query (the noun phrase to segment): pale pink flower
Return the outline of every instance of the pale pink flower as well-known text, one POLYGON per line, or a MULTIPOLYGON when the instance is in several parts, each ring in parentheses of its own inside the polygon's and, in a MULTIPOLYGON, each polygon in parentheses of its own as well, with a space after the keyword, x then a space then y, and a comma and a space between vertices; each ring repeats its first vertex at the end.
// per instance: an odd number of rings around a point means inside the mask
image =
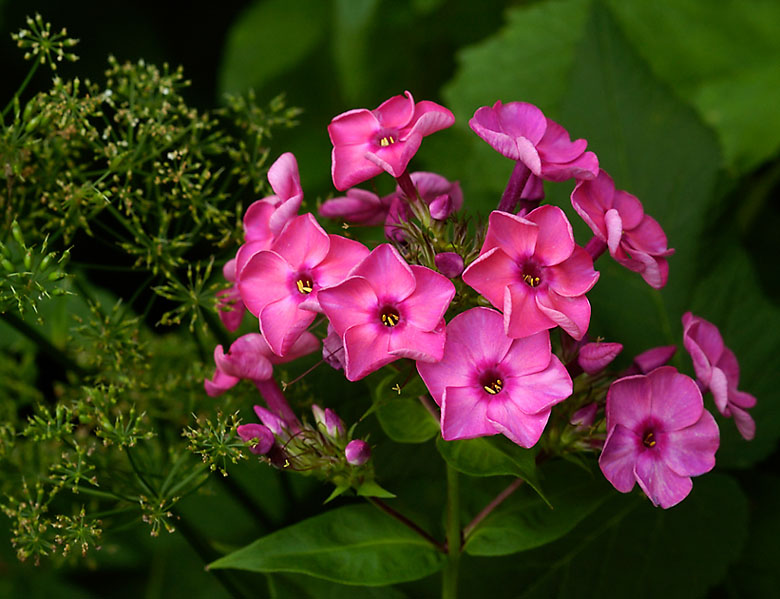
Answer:
POLYGON ((242 270, 238 284, 242 299, 248 310, 259 318, 260 330, 275 354, 284 355, 302 332, 311 324, 319 310, 318 295, 320 289, 341 282, 350 270, 368 254, 368 249, 358 242, 335 235, 329 235, 321 228, 312 215, 307 213, 296 217, 289 222, 268 250, 260 251, 253 256, 242 270))
POLYGON ((667 238, 661 226, 651 217, 644 213, 642 203, 634 196, 622 190, 616 190, 613 180, 605 171, 600 170, 597 178, 589 181, 579 181, 571 195, 571 201, 574 208, 591 229, 601 246, 593 250, 593 254, 600 254, 606 244, 610 254, 618 263, 631 270, 639 273, 652 288, 661 288, 666 284, 668 277, 668 266, 667 257, 673 254, 675 250, 667 248, 667 238))
POLYGON ((737 389, 739 382, 739 366, 735 355, 724 343, 720 332, 716 326, 703 318, 694 315, 687 311, 682 318, 684 328, 683 344, 691 356, 698 381, 703 391, 711 390, 715 404, 720 413, 727 417, 733 417, 740 434, 747 440, 752 440, 755 435, 755 423, 752 417, 748 414, 747 409, 754 407, 757 399, 752 395, 737 389))
POLYGON ((503 434, 518 445, 529 448, 537 443, 547 423, 552 406, 572 395, 572 381, 559 359, 551 353, 549 333, 544 331, 519 339, 508 338, 504 332, 502 315, 492 309, 478 307, 459 314, 447 326, 447 338, 442 359, 434 363, 417 362, 417 369, 436 403, 440 405, 442 435, 445 440, 465 439, 498 434, 503 434))
POLYGON ((319 296, 320 305, 337 334, 343 339, 346 378, 355 381, 399 358, 409 358, 426 361, 435 361, 441 359, 445 337, 443 316, 455 293, 454 285, 444 276, 425 267, 407 264, 395 248, 385 243, 376 248, 352 270, 348 278, 340 284, 321 290, 319 296))
POLYGON ((486 298, 495 307, 503 309, 506 333, 511 337, 522 337, 559 326, 576 340, 582 339, 589 325, 591 309, 585 293, 591 289, 599 277, 587 252, 575 244, 571 226, 562 210, 554 206, 546 205, 533 210, 525 218, 499 211, 492 212, 489 218, 489 226, 480 256, 463 272, 463 280, 486 298))
POLYGON ((406 170, 407 165, 418 149, 424 136, 448 127, 454 123, 454 116, 448 109, 430 101, 415 102, 408 90, 404 96, 395 96, 384 102, 376 110, 358 109, 351 110, 334 118, 328 127, 328 133, 333 144, 332 161, 332 175, 335 188, 345 190, 385 171, 398 179, 406 170))
POLYGON ((607 395, 606 412, 607 438, 599 462, 603 474, 618 491, 628 493, 637 482, 653 504, 666 508, 672 507, 684 499, 692 489, 691 477, 704 474, 715 466, 715 454, 719 445, 719 430, 714 418, 704 407, 700 390, 692 379, 677 372, 673 367, 663 366, 646 375, 636 375, 619 379, 612 384, 607 395))

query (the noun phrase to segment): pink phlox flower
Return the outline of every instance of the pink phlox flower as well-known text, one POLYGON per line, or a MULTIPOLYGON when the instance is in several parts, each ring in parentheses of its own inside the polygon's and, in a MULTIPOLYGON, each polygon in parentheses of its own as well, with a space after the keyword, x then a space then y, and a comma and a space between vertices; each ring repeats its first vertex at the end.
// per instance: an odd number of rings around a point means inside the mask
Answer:
POLYGON ((235 258, 228 261, 223 268, 223 275, 228 282, 232 283, 231 287, 217 292, 218 314, 224 326, 231 332, 236 331, 240 326, 245 312, 245 308, 236 284, 236 260, 235 258))
POLYGON ((711 390, 715 404, 720 413, 727 417, 733 417, 740 434, 747 440, 752 440, 755 435, 755 423, 752 417, 747 413, 747 409, 754 407, 757 399, 751 394, 736 390, 739 383, 739 366, 735 355, 724 343, 721 333, 714 324, 687 311, 682 318, 684 330, 682 342, 692 358, 698 382, 703 391, 711 390))
POLYGON ((637 355, 632 361, 632 365, 623 372, 621 376, 627 376, 637 374, 647 374, 659 367, 667 364, 676 352, 677 348, 674 344, 667 346, 661 346, 649 349, 637 355))
POLYGON ((598 160, 594 152, 586 151, 587 141, 582 138, 572 142, 567 131, 556 122, 546 117, 538 107, 524 102, 511 102, 507 104, 498 101, 491 107, 480 107, 469 122, 471 129, 497 151, 510 159, 522 162, 532 172, 522 197, 530 199, 540 196, 540 180, 563 181, 571 178, 584 179, 594 179, 598 172, 598 160))
POLYGON ((589 325, 591 309, 585 293, 591 289, 599 277, 587 252, 575 244, 571 226, 562 210, 556 206, 544 205, 530 212, 525 218, 500 211, 493 211, 490 216, 487 234, 479 257, 463 273, 463 280, 486 298, 491 304, 504 312, 506 334, 512 337, 522 337, 559 326, 576 340, 582 339, 589 325))
POLYGON ((578 364, 586 374, 595 374, 600 372, 606 368, 617 356, 623 350, 623 344, 612 342, 589 342, 582 345, 579 351, 577 359, 578 364))
POLYGON ((280 466, 285 463, 285 456, 282 448, 276 441, 282 444, 286 443, 297 431, 297 427, 292 427, 281 417, 261 406, 255 404, 254 411, 262 424, 251 423, 237 426, 237 432, 243 440, 249 442, 256 440, 256 444, 249 449, 256 455, 267 455, 275 465, 280 466))
POLYGON ((272 375, 273 365, 288 362, 313 352, 319 348, 319 340, 312 334, 305 331, 295 342, 284 357, 275 355, 262 335, 255 333, 244 335, 234 341, 226 354, 221 345, 217 345, 214 350, 214 360, 217 368, 213 377, 204 381, 204 386, 208 395, 212 397, 220 395, 237 384, 241 380, 263 381, 270 379, 272 375))
POLYGON ((395 96, 382 103, 376 110, 358 109, 351 110, 334 118, 327 129, 333 146, 332 157, 332 175, 335 188, 345 190, 385 171, 397 178, 405 172, 409 162, 420 146, 423 137, 450 126, 454 123, 454 114, 444 107, 428 100, 415 103, 411 93, 406 91, 404 96, 395 96))
POLYGON ((715 466, 715 454, 719 445, 719 430, 714 418, 704 407, 701 392, 693 380, 669 366, 663 366, 646 375, 636 375, 619 379, 612 384, 607 394, 606 407, 607 440, 598 462, 603 474, 618 491, 628 493, 637 482, 654 505, 669 508, 683 500, 692 489, 691 477, 704 474, 715 466))
POLYGON ((528 448, 537 443, 548 421, 552 407, 572 394, 572 381, 559 359, 551 353, 549 333, 545 330, 517 340, 505 335, 502 314, 488 308, 477 307, 457 315, 447 326, 447 335, 443 358, 437 363, 417 362, 417 369, 436 403, 440 405, 442 435, 445 440, 465 439, 498 434, 503 434, 518 445, 528 448))
POLYGON ((666 284, 668 277, 668 263, 666 258, 674 253, 674 249, 667 248, 667 237, 657 221, 645 213, 641 202, 634 196, 622 190, 616 190, 612 179, 605 171, 600 170, 597 178, 590 181, 579 181, 571 195, 572 206, 585 221, 599 240, 607 245, 610 254, 618 263, 631 270, 639 273, 650 286, 658 289, 666 284))
POLYGON ((340 284, 320 290, 319 301, 333 328, 343 341, 346 379, 355 381, 399 358, 432 361, 441 359, 445 338, 445 324, 443 316, 455 293, 455 287, 446 277, 425 267, 407 264, 395 248, 386 243, 376 248, 352 270, 348 278, 340 284))
POLYGON ((260 330, 274 353, 281 356, 286 354, 299 336, 312 322, 320 309, 318 299, 319 289, 341 282, 350 270, 368 254, 369 250, 358 242, 340 236, 327 234, 310 213, 295 217, 289 222, 268 250, 260 251, 251 258, 242 271, 239 282, 241 296, 248 310, 259 318, 260 330))

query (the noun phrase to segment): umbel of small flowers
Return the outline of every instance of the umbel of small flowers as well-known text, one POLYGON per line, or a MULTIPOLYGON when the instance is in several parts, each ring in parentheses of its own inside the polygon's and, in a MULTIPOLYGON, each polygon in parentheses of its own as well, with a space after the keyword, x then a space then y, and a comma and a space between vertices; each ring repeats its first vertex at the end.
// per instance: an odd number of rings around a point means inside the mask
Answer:
POLYGON ((683 317, 683 344, 693 358, 696 381, 667 364, 676 346, 655 347, 636 356, 628 369, 614 370, 612 364, 624 347, 616 341, 592 340, 589 292, 600 278, 593 264, 605 253, 658 290, 668 282, 670 249, 662 226, 645 212, 640 199, 617 188, 583 138, 572 141, 567 130, 530 103, 500 101, 478 109, 468 124, 476 134, 516 165, 496 210, 489 215, 487 227, 468 227, 460 185, 432 172, 407 170, 424 137, 454 124, 454 114, 433 101, 416 102, 408 91, 383 102, 376 110, 354 109, 334 118, 327 130, 333 144, 332 171, 334 187, 346 194, 321 203, 320 215, 360 226, 383 226, 387 242, 370 248, 344 235, 328 234, 311 213, 298 214, 304 196, 294 156, 282 154, 267 173, 274 194, 249 205, 244 218, 245 242, 223 271, 231 286, 219 295, 222 319, 229 331, 237 330, 247 310, 258 319, 257 331, 239 337, 226 352, 221 345, 215 349, 216 374, 204 383, 209 396, 221 395, 242 380, 252 381, 267 404, 253 408, 261 423, 240 424, 237 432, 255 454, 278 468, 318 474, 336 485, 335 495, 351 488, 364 495, 387 495, 374 481, 368 442, 353 436, 330 408, 313 407, 314 424, 297 416, 274 378, 273 367, 321 349, 324 362, 353 382, 399 361, 413 362, 433 401, 426 406, 437 413, 445 442, 501 434, 525 449, 539 445, 547 458, 572 452, 597 452, 601 471, 620 493, 638 486, 654 505, 669 509, 690 494, 693 478, 713 469, 719 442, 719 427, 705 406, 703 393, 710 391, 720 414, 733 418, 744 439, 754 438, 755 424, 748 412, 756 398, 739 389, 738 362, 713 324, 688 312, 683 317), (594 234, 580 246, 564 210, 544 201, 543 181, 560 183, 572 180, 571 204, 594 234), (396 191, 381 198, 374 190, 354 187, 384 173, 396 178, 396 191), (553 333, 562 339, 554 352, 553 333))

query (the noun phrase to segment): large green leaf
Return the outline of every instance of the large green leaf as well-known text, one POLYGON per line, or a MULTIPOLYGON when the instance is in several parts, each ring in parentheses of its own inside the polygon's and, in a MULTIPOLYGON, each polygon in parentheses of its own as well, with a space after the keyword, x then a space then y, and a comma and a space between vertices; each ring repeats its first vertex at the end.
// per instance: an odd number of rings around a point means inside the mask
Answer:
POLYGON ((719 134, 729 163, 742 170, 750 169, 780 150, 780 112, 776 109, 780 102, 780 36, 777 31, 780 20, 780 4, 774 0, 715 0, 708 2, 697 0, 608 0, 609 5, 635 46, 660 78, 672 85, 677 92, 696 106, 702 116, 719 134))
POLYGON ((348 586, 302 575, 273 574, 269 576, 270 599, 405 599, 406 595, 400 591, 390 586, 380 587, 348 586))
POLYGON ((530 449, 521 448, 504 437, 500 436, 454 441, 446 441, 439 437, 436 444, 440 453, 447 463, 458 471, 471 476, 479 477, 509 475, 521 478, 543 497, 537 476, 535 458, 536 452, 530 449))
POLYGON ((565 535, 610 496, 610 488, 599 472, 594 475, 575 465, 566 462, 547 465, 544 470, 544 485, 549 504, 545 503, 536 493, 519 491, 483 522, 467 540, 465 550, 468 554, 487 556, 503 555, 531 549, 551 542, 565 535))
POLYGON ((257 89, 295 65, 313 51, 324 35, 328 26, 328 2, 320 0, 256 0, 239 18, 229 32, 220 73, 219 88, 221 92, 239 93, 251 88, 257 89))
POLYGON ((734 480, 724 475, 710 474, 695 480, 692 494, 676 507, 666 510, 652 507, 648 500, 638 499, 638 493, 628 497, 617 497, 607 503, 571 534, 557 542, 524 554, 516 572, 517 598, 588 597, 603 599, 614 597, 685 599, 704 596, 707 590, 719 582, 739 555, 746 538, 747 501, 734 480))
POLYGON ((352 505, 333 510, 275 532, 213 562, 208 568, 227 568, 263 572, 281 572, 300 573, 344 584, 375 586, 419 579, 438 571, 443 563, 443 554, 411 530, 377 509, 367 505, 352 505))

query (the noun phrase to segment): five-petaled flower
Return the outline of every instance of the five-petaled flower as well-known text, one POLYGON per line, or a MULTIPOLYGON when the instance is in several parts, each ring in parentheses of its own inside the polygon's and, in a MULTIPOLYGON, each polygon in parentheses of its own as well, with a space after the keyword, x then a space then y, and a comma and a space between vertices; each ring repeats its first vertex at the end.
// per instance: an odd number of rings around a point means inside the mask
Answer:
POLYGON ((585 294, 598 280, 599 274, 593 268, 592 260, 586 251, 575 244, 571 227, 562 210, 557 207, 546 205, 533 210, 525 218, 499 211, 492 212, 489 218, 489 226, 480 256, 463 273, 463 280, 490 301, 492 305, 504 311, 505 331, 511 337, 522 337, 559 326, 575 339, 582 339, 589 325, 591 308, 585 294))
POLYGON ((528 448, 537 443, 547 423, 553 406, 569 396, 572 391, 572 381, 559 359, 551 353, 549 332, 545 331, 520 339, 508 338, 504 332, 502 314, 488 308, 477 307, 457 315, 447 326, 447 337, 442 360, 435 363, 417 362, 417 369, 435 401, 441 406, 441 429, 444 440, 466 439, 490 435, 503 434, 518 445, 528 448))
POLYGON ((387 100, 374 110, 362 109, 351 110, 335 117, 327 128, 332 144, 332 176, 335 187, 342 191, 371 178, 385 171, 397 178, 405 172, 408 164, 421 145, 422 137, 451 126, 454 122, 454 115, 445 107, 427 100, 415 103, 411 93, 407 91, 404 96, 398 95, 387 100))
POLYGON ((672 507, 684 499, 692 489, 691 477, 704 474, 715 466, 715 454, 719 445, 719 430, 714 418, 704 407, 701 393, 695 382, 672 367, 663 366, 646 375, 636 375, 619 379, 610 386, 607 396, 606 409, 607 438, 599 462, 602 472, 618 491, 628 493, 637 482, 653 504, 666 508, 672 507))
POLYGON ((268 250, 261 251, 253 255, 242 271, 238 285, 244 303, 249 311, 259 318, 260 330, 275 354, 284 355, 305 329, 311 324, 319 310, 318 293, 321 288, 341 282, 355 265, 368 254, 368 249, 358 242, 325 232, 311 214, 307 213, 296 217, 289 222, 268 250))
POLYGON ((319 296, 320 305, 335 331, 343 339, 345 371, 348 380, 355 381, 399 358, 409 358, 425 361, 439 361, 442 356, 445 338, 445 324, 443 316, 455 293, 455 287, 446 277, 425 267, 407 264, 395 248, 387 244, 381 244, 350 272, 349 277, 340 284, 321 290, 319 296))
POLYGON ((748 414, 747 409, 754 407, 757 399, 752 395, 737 389, 739 381, 739 365, 733 352, 725 346, 720 332, 716 326, 703 318, 694 315, 687 311, 682 318, 684 328, 683 344, 692 357, 697 379, 703 391, 711 390, 715 404, 720 413, 728 417, 733 417, 740 434, 747 440, 752 440, 755 435, 755 423, 752 417, 748 414))

